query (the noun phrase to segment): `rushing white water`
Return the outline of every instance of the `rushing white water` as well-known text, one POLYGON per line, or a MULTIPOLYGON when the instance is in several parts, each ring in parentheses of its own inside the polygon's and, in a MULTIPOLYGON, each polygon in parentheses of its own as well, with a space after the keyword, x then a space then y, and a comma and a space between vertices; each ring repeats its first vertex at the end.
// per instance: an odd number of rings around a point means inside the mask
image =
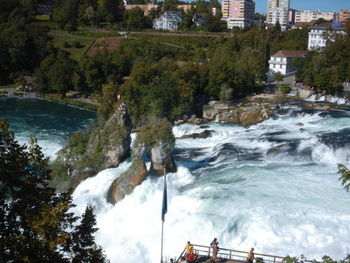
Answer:
MULTIPOLYGON (((186 124, 174 128, 173 132, 177 138, 174 153, 178 171, 168 175, 168 211, 164 225, 165 241, 164 254, 169 257, 178 257, 188 239, 196 244, 208 245, 213 238, 217 236, 221 247, 246 250, 254 245, 256 252, 295 256, 303 253, 310 259, 319 258, 326 254, 337 259, 343 258, 350 250, 350 194, 344 190, 338 180, 337 162, 350 166, 350 110, 335 110, 327 112, 302 111, 297 105, 288 105, 281 109, 280 113, 259 124, 246 128, 235 125, 211 123, 204 127, 186 124), (206 139, 179 139, 183 135, 205 130, 213 130, 213 135, 206 139)), ((102 245, 111 263, 147 263, 160 262, 161 211, 163 178, 149 177, 128 196, 114 206, 106 202, 106 194, 113 180, 130 166, 129 160, 117 168, 104 170, 94 177, 87 179, 78 186, 73 194, 76 214, 81 216, 87 204, 94 205, 97 217, 96 241, 102 245)), ((48 104, 37 106, 35 112, 22 110, 17 113, 13 111, 13 100, 8 107, 1 100, 0 117, 7 117, 17 137, 25 143, 30 135, 39 135, 46 154, 56 151, 65 141, 69 133, 84 125, 84 120, 91 119, 90 114, 81 119, 81 114, 86 113, 69 108, 65 109, 48 104), (72 129, 71 123, 81 123, 72 129), (80 122, 75 119, 79 114, 80 122), (50 114, 41 118, 42 114, 50 114)))
POLYGON ((307 101, 320 102, 329 102, 339 104, 345 104, 349 105, 349 101, 348 98, 344 97, 331 96, 327 95, 320 96, 316 95, 311 95, 307 100, 307 101))
MULTIPOLYGON (((337 174, 337 163, 350 164, 350 116, 348 111, 336 111, 329 113, 302 112, 296 105, 283 109, 284 113, 247 129, 234 125, 211 123, 206 128, 187 124, 175 127, 173 131, 177 138, 175 153, 179 171, 168 175, 168 211, 165 222, 165 255, 172 257, 178 256, 186 241, 207 245, 213 237, 217 237, 221 247, 246 250, 254 246, 257 252, 274 254, 284 256, 288 254, 294 256, 303 253, 309 258, 319 258, 326 254, 334 258, 341 258, 350 252, 350 194, 342 189, 337 174), (214 130, 213 136, 206 139, 179 139, 182 135, 201 131, 205 129, 214 130)), ((81 215, 86 204, 91 204, 96 208, 98 225, 97 240, 104 248, 111 262, 158 262, 160 257, 161 207, 163 178, 148 178, 128 196, 114 206, 106 202, 106 193, 113 179, 126 170, 130 163, 124 163, 121 167, 104 171, 80 184, 74 193, 74 199, 77 204, 76 212, 81 215)))

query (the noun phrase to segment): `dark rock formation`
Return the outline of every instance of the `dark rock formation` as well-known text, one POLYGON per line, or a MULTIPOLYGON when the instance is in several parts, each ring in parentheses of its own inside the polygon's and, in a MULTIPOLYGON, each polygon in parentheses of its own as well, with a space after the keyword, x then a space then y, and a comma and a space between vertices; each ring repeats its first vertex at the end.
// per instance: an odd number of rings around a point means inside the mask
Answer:
POLYGON ((145 179, 147 175, 147 169, 144 161, 139 159, 135 159, 132 164, 127 171, 122 174, 121 176, 114 180, 108 192, 107 197, 107 201, 113 204, 123 199, 127 195, 131 194, 136 186, 140 185, 145 179))
POLYGON ((199 138, 207 138, 212 136, 213 131, 211 130, 205 130, 199 133, 196 133, 185 135, 182 136, 181 139, 192 138, 194 139, 199 138))

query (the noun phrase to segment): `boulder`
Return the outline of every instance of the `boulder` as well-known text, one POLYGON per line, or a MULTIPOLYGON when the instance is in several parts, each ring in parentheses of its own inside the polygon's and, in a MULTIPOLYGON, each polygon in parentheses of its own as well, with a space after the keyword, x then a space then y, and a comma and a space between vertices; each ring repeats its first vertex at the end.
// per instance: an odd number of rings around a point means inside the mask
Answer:
POLYGON ((93 169, 89 168, 85 168, 85 169, 81 171, 75 170, 73 172, 71 177, 70 178, 69 183, 69 187, 67 188, 75 189, 79 184, 81 182, 90 177, 92 177, 96 175, 96 173, 93 169))
POLYGON ((196 133, 185 135, 182 136, 181 139, 194 138, 192 139, 201 138, 207 138, 211 136, 212 136, 213 131, 211 130, 205 130, 199 133, 196 133))
POLYGON ((174 146, 174 144, 163 140, 161 140, 156 145, 151 148, 151 173, 155 175, 161 176, 164 172, 164 165, 165 167, 167 172, 174 172, 176 171, 176 167, 172 157, 172 153, 174 146))
POLYGON ((212 103, 208 105, 203 108, 203 117, 208 120, 217 120, 222 122, 239 124, 240 125, 247 127, 247 126, 261 122, 269 118, 269 117, 278 106, 278 104, 274 102, 255 102, 247 102, 240 105, 230 105, 225 103, 219 102, 212 103))
POLYGON ((136 186, 140 185, 145 179, 147 175, 147 169, 145 164, 143 160, 138 159, 134 159, 132 164, 127 171, 122 174, 121 176, 114 180, 108 191, 107 197, 107 201, 114 204, 123 199, 128 195, 132 193, 136 186))

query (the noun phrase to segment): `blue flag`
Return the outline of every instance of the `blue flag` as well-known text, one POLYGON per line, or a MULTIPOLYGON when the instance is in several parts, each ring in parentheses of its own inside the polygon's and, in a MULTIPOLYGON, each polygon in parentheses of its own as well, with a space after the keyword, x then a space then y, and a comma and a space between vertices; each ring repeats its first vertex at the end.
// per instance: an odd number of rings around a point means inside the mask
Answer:
POLYGON ((164 223, 165 215, 167 212, 167 187, 166 178, 166 174, 164 174, 164 187, 163 192, 162 209, 162 214, 161 218, 164 223))

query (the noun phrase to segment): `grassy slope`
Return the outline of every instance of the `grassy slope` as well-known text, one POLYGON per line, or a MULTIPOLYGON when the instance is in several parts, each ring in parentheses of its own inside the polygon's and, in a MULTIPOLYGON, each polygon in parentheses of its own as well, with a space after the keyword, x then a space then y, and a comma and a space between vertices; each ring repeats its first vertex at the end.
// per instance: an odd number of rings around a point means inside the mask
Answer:
POLYGON ((56 30, 52 30, 49 35, 53 37, 54 45, 55 47, 66 51, 70 53, 71 54, 71 58, 77 61, 80 61, 83 56, 92 43, 96 38, 94 37, 89 37, 74 35, 64 31, 56 30), (81 46, 80 48, 76 48, 73 46, 74 42, 78 42, 77 41, 79 42, 81 46), (65 49, 64 45, 65 41, 66 42, 71 46, 65 49))

